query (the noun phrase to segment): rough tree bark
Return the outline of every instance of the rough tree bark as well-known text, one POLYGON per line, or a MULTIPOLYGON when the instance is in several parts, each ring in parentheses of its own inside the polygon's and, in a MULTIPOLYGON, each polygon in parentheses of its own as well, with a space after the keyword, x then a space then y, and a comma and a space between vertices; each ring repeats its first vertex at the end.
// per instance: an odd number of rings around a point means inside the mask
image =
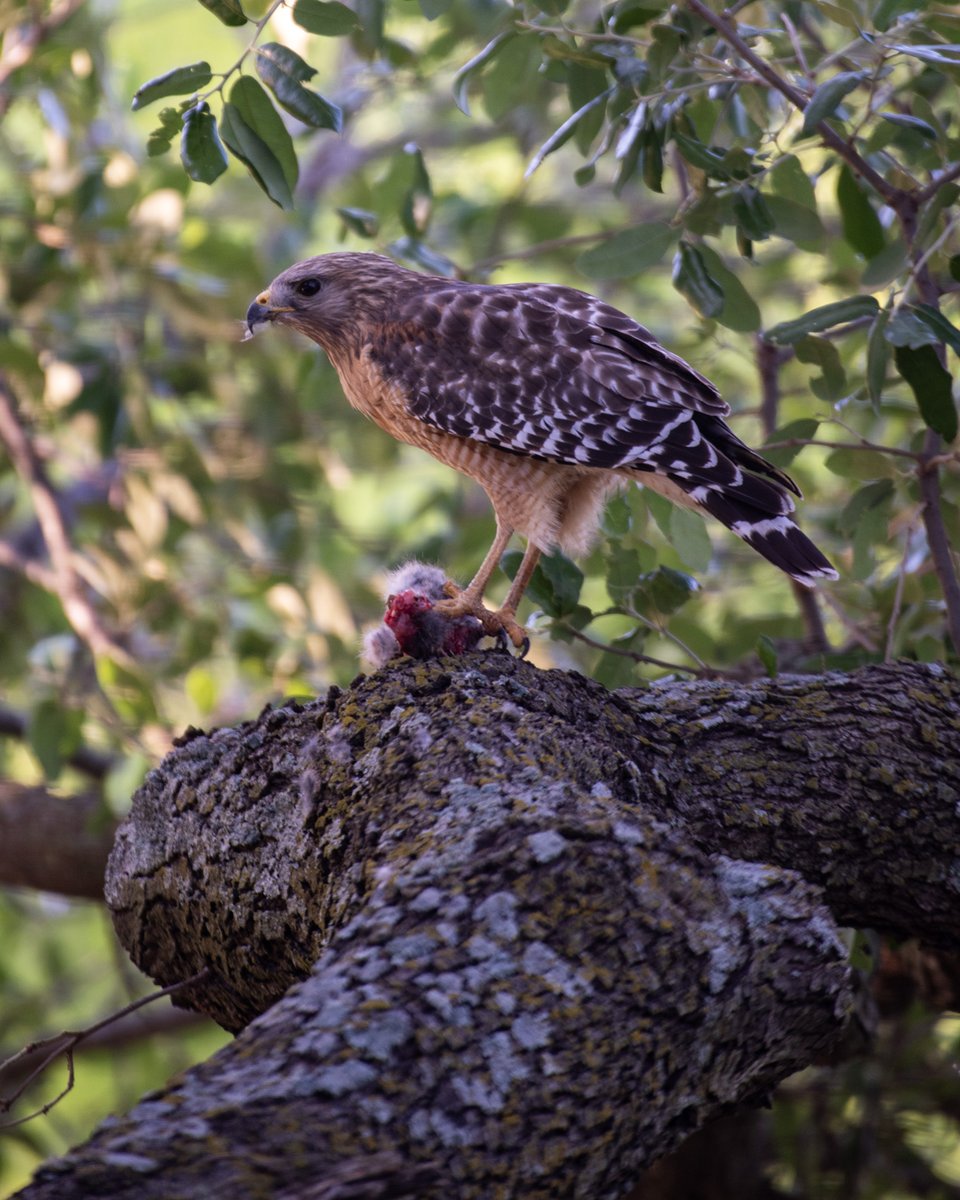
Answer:
POLYGON ((42 1170, 21 1197, 281 1197, 612 1197, 626 1194, 640 1169, 717 1115, 761 1102, 788 1073, 831 1054, 856 1020, 855 989, 838 926, 868 926, 954 947, 960 942, 960 682, 935 666, 902 664, 738 686, 705 681, 610 693, 573 673, 545 672, 497 653, 424 664, 404 662, 314 704, 282 706, 239 728, 189 736, 144 783, 112 854, 107 892, 121 939, 141 967, 164 985, 211 966, 213 975, 182 999, 240 1034, 234 1043, 42 1170))

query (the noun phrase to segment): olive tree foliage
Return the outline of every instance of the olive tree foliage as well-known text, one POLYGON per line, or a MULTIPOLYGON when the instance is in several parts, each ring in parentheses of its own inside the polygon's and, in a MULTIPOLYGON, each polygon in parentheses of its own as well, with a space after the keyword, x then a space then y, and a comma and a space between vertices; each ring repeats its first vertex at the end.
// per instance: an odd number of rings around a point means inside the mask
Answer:
MULTIPOLYGON (((611 501, 594 554, 578 563, 550 556, 536 574, 528 607, 536 662, 578 666, 611 686, 674 672, 840 668, 889 657, 950 658, 960 643, 956 413, 951 391, 957 351, 960 22, 952 6, 847 0, 711 7, 699 1, 506 5, 502 0, 186 1, 160 6, 0 0, 0 775, 42 805, 45 787, 103 795, 117 809, 186 723, 229 724, 278 696, 314 693, 356 675, 361 627, 381 615, 383 570, 415 554, 468 579, 490 539, 492 515, 473 486, 383 435, 346 407, 333 372, 313 348, 277 333, 241 346, 239 322, 250 300, 290 261, 342 245, 389 253, 416 268, 480 280, 551 279, 597 292, 631 313, 718 383, 734 410, 734 429, 797 478, 805 493, 800 522, 839 567, 840 582, 803 595, 731 536, 636 488, 611 501)), ((38 935, 20 901, 0 905, 11 1045, 31 1038, 52 978, 98 1011, 117 1002, 111 972, 75 962, 76 947, 103 940, 91 925, 38 935)), ((843 1089, 780 1111, 780 1125, 851 1121, 843 1089)), ((68 1133, 28 1132, 45 1155, 82 1133, 91 1107, 82 1094, 68 1133)), ((948 1056, 939 1041, 928 1052, 939 1073, 948 1056)))

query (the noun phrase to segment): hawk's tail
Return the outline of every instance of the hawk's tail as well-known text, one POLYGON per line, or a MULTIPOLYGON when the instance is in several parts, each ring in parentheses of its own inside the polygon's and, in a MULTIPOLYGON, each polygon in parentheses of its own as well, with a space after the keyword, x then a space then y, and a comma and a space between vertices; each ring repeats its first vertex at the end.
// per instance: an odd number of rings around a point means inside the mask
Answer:
POLYGON ((794 502, 790 493, 801 494, 793 480, 740 441, 719 418, 697 413, 695 421, 703 440, 686 450, 687 460, 659 468, 683 495, 685 501, 717 519, 773 564, 805 586, 813 587, 818 579, 837 578, 837 573, 829 561, 798 527, 793 518, 794 502))
POLYGON ((695 488, 697 506, 713 516, 739 536, 766 559, 805 586, 813 587, 820 578, 837 579, 837 572, 826 557, 800 529, 792 518, 793 503, 789 496, 774 484, 744 473, 740 486, 724 488, 695 488))

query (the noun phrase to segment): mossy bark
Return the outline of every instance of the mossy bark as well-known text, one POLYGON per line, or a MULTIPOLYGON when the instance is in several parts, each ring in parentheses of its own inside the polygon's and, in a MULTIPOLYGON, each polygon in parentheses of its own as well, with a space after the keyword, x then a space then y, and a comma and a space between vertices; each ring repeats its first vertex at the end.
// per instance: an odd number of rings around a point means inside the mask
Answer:
POLYGON ((41 1171, 22 1197, 501 1197, 622 1196, 643 1168, 713 1117, 762 1100, 784 1076, 830 1053, 855 1019, 854 982, 837 926, 855 923, 956 947, 960 930, 960 683, 937 667, 905 664, 751 684, 691 683, 611 693, 573 673, 545 672, 497 653, 398 665, 312 704, 283 706, 238 729, 190 735, 144 783, 112 854, 107 893, 120 937, 140 967, 164 985, 211 966, 214 975, 183 999, 240 1034, 233 1044, 41 1171))

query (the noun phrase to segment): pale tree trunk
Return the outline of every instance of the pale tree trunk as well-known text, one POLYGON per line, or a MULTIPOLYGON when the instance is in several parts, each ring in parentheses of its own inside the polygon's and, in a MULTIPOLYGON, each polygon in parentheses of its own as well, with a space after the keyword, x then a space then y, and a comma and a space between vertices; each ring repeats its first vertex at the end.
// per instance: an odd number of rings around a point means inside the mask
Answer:
POLYGON ((164 985, 211 966, 214 975, 184 998, 240 1035, 235 1042, 41 1172, 21 1197, 225 1197, 336 1198, 624 1197, 642 1169, 715 1117, 763 1102, 786 1074, 835 1054, 857 1025, 856 985, 837 927, 865 926, 955 948, 960 940, 960 682, 936 666, 902 664, 743 685, 705 681, 610 693, 588 680, 493 653, 431 663, 404 662, 308 706, 282 706, 239 728, 188 736, 143 785, 111 858, 107 892, 121 939, 140 966, 164 985))

